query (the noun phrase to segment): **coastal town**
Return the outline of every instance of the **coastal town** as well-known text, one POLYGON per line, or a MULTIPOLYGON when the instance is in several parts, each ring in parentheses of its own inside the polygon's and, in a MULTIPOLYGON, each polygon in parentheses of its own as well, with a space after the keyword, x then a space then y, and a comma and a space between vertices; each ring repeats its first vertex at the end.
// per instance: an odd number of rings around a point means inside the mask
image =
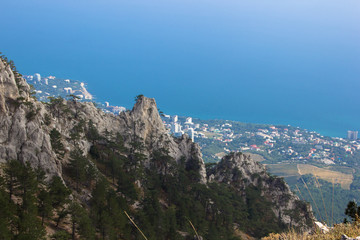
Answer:
POLYGON ((115 106, 111 105, 108 101, 102 102, 95 102, 95 97, 86 89, 86 83, 75 80, 66 79, 58 78, 54 76, 49 76, 43 77, 38 73, 36 73, 32 75, 25 75, 23 76, 27 82, 33 86, 33 90, 36 97, 39 101, 47 102, 50 98, 54 98, 61 97, 65 99, 75 97, 80 101, 84 101, 93 102, 100 108, 105 112, 109 113, 118 114, 121 112, 127 110, 121 106, 115 106))
MULTIPOLYGON (((345 165, 349 164, 353 157, 360 153, 360 141, 357 140, 357 131, 349 131, 347 138, 331 137, 326 137, 315 132, 302 129, 297 127, 253 124, 247 124, 233 121, 221 120, 207 120, 193 119, 190 117, 183 117, 164 115, 163 118, 169 132, 175 136, 180 136, 186 134, 201 146, 206 160, 211 162, 220 160, 222 156, 231 151, 252 152, 263 156, 268 160, 275 162, 315 162, 327 165, 345 165)), ((351 164, 357 165, 357 163, 352 162, 351 164)))

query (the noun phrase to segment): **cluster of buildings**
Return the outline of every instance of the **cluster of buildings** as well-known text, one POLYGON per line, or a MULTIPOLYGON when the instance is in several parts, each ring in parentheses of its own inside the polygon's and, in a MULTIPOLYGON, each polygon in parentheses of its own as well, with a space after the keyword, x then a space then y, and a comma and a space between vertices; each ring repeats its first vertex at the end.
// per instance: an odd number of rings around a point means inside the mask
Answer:
POLYGON ((324 137, 318 133, 291 127, 282 127, 270 126, 257 129, 252 128, 239 130, 238 126, 233 128, 231 121, 220 124, 210 124, 211 122, 194 123, 191 117, 184 118, 180 121, 177 115, 173 116, 165 115, 165 124, 169 130, 169 132, 175 136, 180 136, 184 134, 188 134, 190 138, 197 141, 202 146, 202 139, 211 139, 219 142, 223 144, 224 152, 235 151, 257 151, 280 156, 284 162, 293 161, 316 161, 329 165, 341 162, 342 164, 347 164, 341 161, 343 156, 339 153, 352 154, 360 150, 360 141, 357 141, 357 132, 349 131, 348 139, 324 137))
POLYGON ((60 96, 65 97, 68 95, 73 95, 77 96, 80 100, 86 100, 90 101, 93 100, 93 97, 87 90, 84 83, 80 83, 74 80, 72 84, 69 79, 62 80, 64 79, 59 79, 54 76, 42 77, 38 72, 33 75, 25 75, 24 78, 36 88, 35 92, 37 93, 39 100, 43 101, 47 101, 47 97, 55 97, 60 96))
MULTIPOLYGON (((41 101, 48 101, 49 97, 60 97, 66 98, 70 95, 73 95, 79 98, 80 101, 93 101, 94 97, 87 91, 85 83, 74 80, 66 79, 59 79, 54 76, 42 77, 38 72, 33 75, 25 75, 24 77, 27 82, 31 84, 35 87, 36 97, 41 101)), ((97 103, 98 106, 103 109, 104 112, 112 113, 117 115, 121 112, 126 110, 123 106, 113 106, 108 103, 110 102, 105 102, 105 104, 97 103)))
POLYGON ((187 117, 184 121, 179 121, 179 117, 176 115, 172 116, 168 115, 164 115, 165 120, 167 121, 164 121, 165 126, 169 129, 170 133, 176 137, 179 137, 183 135, 183 134, 187 134, 194 142, 195 138, 196 137, 203 137, 201 133, 196 130, 200 130, 200 124, 196 124, 193 122, 191 117, 187 117))
POLYGON ((360 149, 360 142, 356 141, 357 137, 351 136, 353 137, 348 139, 340 138, 326 138, 315 132, 308 132, 305 130, 295 129, 297 130, 290 130, 287 128, 277 128, 272 126, 267 129, 258 129, 258 131, 254 133, 247 132, 253 137, 255 136, 263 138, 263 144, 246 146, 240 150, 246 150, 267 151, 270 155, 273 151, 283 156, 287 156, 283 159, 298 160, 312 160, 319 161, 328 165, 340 161, 342 156, 338 155, 339 151, 333 151, 336 148, 348 154, 353 154, 360 149))

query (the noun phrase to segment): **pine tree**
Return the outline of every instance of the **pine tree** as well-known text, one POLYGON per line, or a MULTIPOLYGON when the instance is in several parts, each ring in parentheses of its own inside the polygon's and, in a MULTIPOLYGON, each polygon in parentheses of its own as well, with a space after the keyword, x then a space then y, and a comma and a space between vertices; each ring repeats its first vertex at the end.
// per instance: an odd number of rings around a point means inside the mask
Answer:
POLYGON ((80 149, 76 149, 70 153, 70 162, 68 167, 70 176, 76 183, 76 189, 79 190, 79 185, 84 183, 86 179, 86 168, 88 164, 88 160, 86 158, 82 153, 80 149))
POLYGON ((51 145, 55 153, 61 155, 59 156, 64 156, 65 150, 63 143, 61 141, 61 136, 60 132, 56 129, 55 128, 51 130, 50 135, 51 145))
POLYGON ((51 197, 48 191, 44 189, 41 189, 38 195, 38 210, 39 214, 41 217, 41 224, 44 225, 45 218, 50 217, 51 217, 53 208, 52 209, 51 201, 51 197))
POLYGON ((12 198, 18 186, 17 177, 19 173, 21 170, 21 163, 17 161, 13 160, 10 160, 6 165, 4 170, 5 174, 5 180, 7 187, 9 198, 9 202, 12 202, 12 198))
POLYGON ((355 221, 358 217, 359 219, 360 213, 360 205, 359 207, 355 201, 350 201, 348 204, 346 209, 345 210, 345 215, 349 216, 350 217, 352 221, 355 221))
POLYGON ((79 204, 75 202, 73 202, 69 207, 69 212, 71 219, 72 228, 71 232, 71 236, 72 240, 76 240, 75 236, 76 232, 84 239, 88 239, 90 240, 95 238, 95 233, 91 225, 91 221, 85 209, 79 204))
POLYGON ((13 203, 8 201, 8 195, 5 190, 5 181, 1 176, 0 179, 0 228, 0 239, 11 239, 11 235, 12 235, 10 230, 14 220, 13 216, 15 209, 15 207, 13 203))
POLYGON ((12 161, 8 165, 7 169, 9 170, 6 174, 10 172, 14 173, 14 183, 13 193, 19 200, 17 212, 15 228, 13 234, 15 234, 16 239, 44 239, 45 235, 45 230, 37 216, 36 194, 38 190, 38 186, 37 175, 33 170, 28 162, 24 165, 18 162, 12 161))
POLYGON ((55 209, 56 208, 60 207, 66 203, 71 192, 63 183, 60 177, 58 176, 54 176, 52 179, 52 180, 49 185, 49 191, 51 198, 52 205, 55 209))
POLYGON ((97 129, 94 125, 92 120, 89 120, 88 124, 88 128, 86 133, 86 137, 94 144, 95 144, 95 142, 101 139, 101 137, 97 129))

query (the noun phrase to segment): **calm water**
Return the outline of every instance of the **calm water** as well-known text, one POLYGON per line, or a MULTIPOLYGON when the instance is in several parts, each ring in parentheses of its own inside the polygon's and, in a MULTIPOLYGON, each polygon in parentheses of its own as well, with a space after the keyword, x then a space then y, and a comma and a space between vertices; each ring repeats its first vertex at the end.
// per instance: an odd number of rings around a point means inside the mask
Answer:
POLYGON ((2 23, 0 31, 0 50, 13 60, 23 74, 37 73, 81 80, 88 83, 90 92, 95 93, 99 100, 108 100, 113 104, 131 107, 136 95, 141 94, 156 98, 159 108, 166 113, 205 118, 218 118, 260 123, 289 124, 306 128, 331 136, 345 136, 347 130, 360 130, 360 2, 356 0, 340 1, 336 0, 261 0, 257 1, 249 0, 196 0, 116 0, 112 1, 76 0, 51 1, 45 0, 0 0, 0 19, 2 23))

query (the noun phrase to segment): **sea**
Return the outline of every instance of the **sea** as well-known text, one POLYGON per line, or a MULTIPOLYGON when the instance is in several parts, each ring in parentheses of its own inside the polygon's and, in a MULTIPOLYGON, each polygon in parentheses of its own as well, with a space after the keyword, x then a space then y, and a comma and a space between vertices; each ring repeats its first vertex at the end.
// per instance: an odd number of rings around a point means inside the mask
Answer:
POLYGON ((244 122, 289 125, 316 131, 326 136, 345 137, 348 130, 360 130, 360 0, 341 1, 335 0, 230 0, 226 1, 216 0, 65 0, 59 1, 37 0, 0 0, 1 7, 0 51, 15 62, 18 70, 24 74, 39 73, 43 76, 53 75, 60 78, 68 78, 87 82, 89 91, 100 101, 108 101, 112 104, 131 108, 138 93, 155 98, 158 106, 164 113, 206 119, 226 119, 244 122))

